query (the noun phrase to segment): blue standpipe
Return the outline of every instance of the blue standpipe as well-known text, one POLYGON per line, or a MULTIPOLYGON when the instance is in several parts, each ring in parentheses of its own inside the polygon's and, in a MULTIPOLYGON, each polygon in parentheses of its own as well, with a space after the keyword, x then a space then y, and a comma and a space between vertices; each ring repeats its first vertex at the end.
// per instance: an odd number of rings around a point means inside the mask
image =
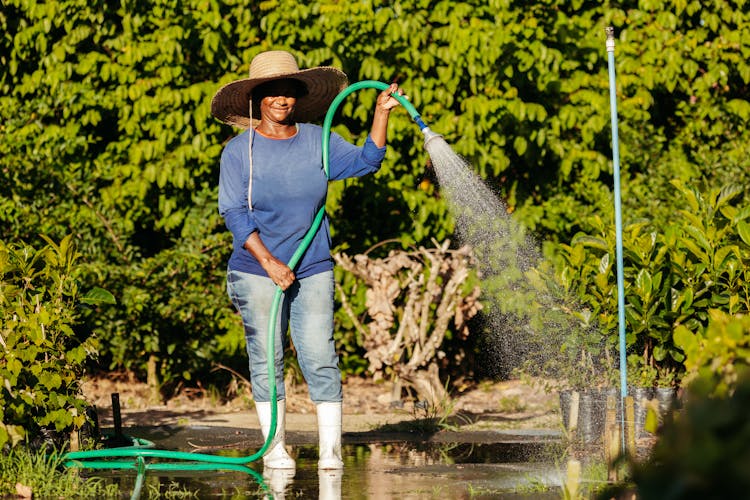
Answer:
POLYGON ((622 219, 621 208, 620 173, 619 152, 618 125, 616 89, 615 66, 615 40, 613 27, 605 27, 606 37, 606 48, 608 55, 609 86, 611 118, 613 161, 614 193, 616 233, 616 252, 618 303, 619 347, 620 380, 621 392, 621 409, 622 449, 625 449, 624 401, 627 396, 627 368, 626 345, 625 301, 623 267, 622 219))

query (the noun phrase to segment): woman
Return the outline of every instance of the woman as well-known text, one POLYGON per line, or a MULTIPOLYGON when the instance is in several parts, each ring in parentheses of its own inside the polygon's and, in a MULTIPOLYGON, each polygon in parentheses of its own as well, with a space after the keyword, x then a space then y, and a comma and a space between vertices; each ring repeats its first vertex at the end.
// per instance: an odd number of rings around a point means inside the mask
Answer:
MULTIPOLYGON (((233 236, 233 251, 228 264, 227 290, 244 323, 253 394, 263 435, 267 439, 271 418, 271 407, 266 360, 267 325, 272 301, 277 286, 285 291, 276 327, 275 354, 277 396, 277 432, 263 460, 268 468, 293 469, 296 465, 285 449, 284 436, 285 394, 283 379, 283 345, 288 325, 312 401, 316 404, 319 434, 319 469, 341 469, 341 420, 342 398, 341 379, 333 337, 334 286, 328 220, 324 220, 295 270, 286 265, 325 202, 328 181, 322 166, 322 128, 305 122, 321 117, 335 97, 347 84, 347 76, 336 68, 322 67, 300 70, 293 56, 284 50, 259 53, 251 62, 249 77, 223 86, 212 99, 212 114, 222 122, 249 129, 227 142, 222 154, 219 187, 219 210, 233 236)), ((356 177, 377 171, 384 157, 389 113, 399 102, 390 94, 403 92, 394 84, 378 96, 370 134, 362 148, 354 146, 335 133, 330 138, 330 180, 356 177)))

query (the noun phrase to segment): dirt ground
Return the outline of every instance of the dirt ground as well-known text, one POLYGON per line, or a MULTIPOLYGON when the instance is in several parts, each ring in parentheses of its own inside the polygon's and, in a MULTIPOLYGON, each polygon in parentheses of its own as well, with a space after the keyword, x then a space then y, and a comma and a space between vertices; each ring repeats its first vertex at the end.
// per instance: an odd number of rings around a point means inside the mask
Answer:
MULTIPOLYGON (((344 431, 363 431, 399 423, 424 419, 447 419, 466 430, 531 429, 537 428, 558 429, 560 425, 558 398, 557 393, 544 391, 540 384, 517 380, 501 381, 483 381, 454 391, 442 410, 424 409, 407 398, 398 403, 392 403, 393 385, 387 382, 377 383, 368 378, 348 378, 344 383, 344 431)), ((257 426, 251 393, 248 387, 239 387, 231 399, 206 391, 193 389, 180 391, 176 397, 155 403, 149 402, 149 387, 126 374, 116 373, 103 377, 97 377, 83 383, 84 395, 97 409, 100 424, 104 427, 112 426, 112 393, 118 393, 123 426, 144 425, 197 424, 253 427, 257 426)), ((315 406, 309 399, 305 384, 287 385, 287 427, 308 430, 314 427, 315 406)))

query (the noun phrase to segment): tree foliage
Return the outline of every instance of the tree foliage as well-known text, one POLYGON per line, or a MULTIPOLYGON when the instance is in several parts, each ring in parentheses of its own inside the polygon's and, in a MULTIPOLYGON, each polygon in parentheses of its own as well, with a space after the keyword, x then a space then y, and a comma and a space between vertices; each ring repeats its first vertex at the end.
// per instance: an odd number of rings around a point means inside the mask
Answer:
MULTIPOLYGON (((102 283, 118 298, 118 305, 102 312, 98 326, 108 363, 145 372, 150 359, 162 384, 196 372, 214 356, 241 353, 241 327, 224 295, 223 269, 231 242, 215 210, 218 160, 223 143, 236 132, 210 118, 210 97, 223 84, 246 75, 250 59, 264 49, 292 50, 301 66, 331 65, 344 69, 352 82, 367 79, 400 82, 427 123, 467 159, 527 227, 548 243, 566 242, 579 231, 595 232, 597 220, 612 221, 610 116, 604 26, 613 25, 617 35, 616 62, 624 212, 628 223, 646 215, 657 224, 674 220, 674 180, 697 179, 708 188, 731 181, 747 185, 748 104, 750 15, 745 0, 626 1, 617 3, 497 0, 319 1, 155 0, 140 2, 6 0, 0 14, 0 226, 5 239, 35 243, 40 232, 56 240, 73 233, 88 269, 86 280, 102 283)), ((373 178, 332 184, 329 196, 334 242, 339 250, 356 253, 393 238, 406 247, 450 238, 454 227, 415 129, 405 112, 393 112, 385 167, 373 178)), ((360 144, 367 132, 376 94, 365 92, 347 99, 334 122, 336 131, 360 144)))
POLYGON ((238 331, 225 304, 221 273, 230 245, 215 208, 217 165, 222 143, 232 133, 210 117, 209 101, 221 76, 239 65, 234 44, 254 44, 256 39, 237 38, 229 19, 248 20, 252 13, 238 5, 198 2, 186 5, 175 2, 67 2, 7 2, 2 14, 3 36, 2 112, 5 132, 2 136, 3 171, 9 182, 2 185, 3 232, 15 240, 34 241, 38 232, 54 236, 73 232, 89 265, 88 280, 104 283, 121 301, 98 319, 106 357, 113 366, 126 366, 144 374, 149 360, 156 366, 153 382, 171 382, 206 362, 206 352, 237 351, 238 340, 222 341, 223 335, 238 331))

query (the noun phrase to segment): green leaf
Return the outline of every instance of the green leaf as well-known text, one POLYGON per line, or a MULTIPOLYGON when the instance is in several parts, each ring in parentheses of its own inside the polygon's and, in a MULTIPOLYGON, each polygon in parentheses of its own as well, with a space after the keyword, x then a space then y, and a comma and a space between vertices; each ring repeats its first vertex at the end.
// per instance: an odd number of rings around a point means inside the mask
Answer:
POLYGON ((714 256, 714 271, 720 272, 724 270, 727 265, 727 261, 733 257, 738 260, 741 260, 741 256, 739 248, 735 245, 731 245, 718 248, 714 256))
POLYGON ((675 345, 684 351, 689 356, 698 349, 699 343, 695 335, 683 325, 679 325, 674 329, 673 338, 675 345))
POLYGON ((741 99, 732 99, 727 102, 727 106, 730 111, 736 114, 744 121, 750 121, 750 104, 747 100, 741 99))
POLYGON ((583 234, 578 234, 570 241, 574 245, 578 245, 578 244, 603 250, 607 251, 609 247, 606 241, 601 238, 599 238, 583 234))
POLYGON ((652 279, 650 273, 645 269, 641 269, 638 274, 635 282, 638 292, 641 297, 646 297, 651 295, 652 289, 652 279))
POLYGON ((527 149, 528 144, 525 138, 518 135, 514 140, 513 146, 516 152, 519 156, 523 156, 527 149))
POLYGON ((81 298, 81 302, 91 305, 116 304, 117 302, 114 296, 108 291, 99 287, 95 287, 90 290, 81 298))
POLYGON ((742 220, 737 223, 737 227, 738 233, 740 237, 745 244, 750 246, 750 224, 742 220))
MULTIPOLYGON (((714 207, 716 209, 720 208, 741 193, 744 189, 743 187, 736 184, 730 184, 722 187, 720 191, 714 207)), ((748 104, 749 109, 750 108, 750 104, 748 104)))
POLYGON ((665 360, 668 354, 668 350, 662 345, 656 345, 653 350, 653 356, 656 361, 661 361, 665 360))

